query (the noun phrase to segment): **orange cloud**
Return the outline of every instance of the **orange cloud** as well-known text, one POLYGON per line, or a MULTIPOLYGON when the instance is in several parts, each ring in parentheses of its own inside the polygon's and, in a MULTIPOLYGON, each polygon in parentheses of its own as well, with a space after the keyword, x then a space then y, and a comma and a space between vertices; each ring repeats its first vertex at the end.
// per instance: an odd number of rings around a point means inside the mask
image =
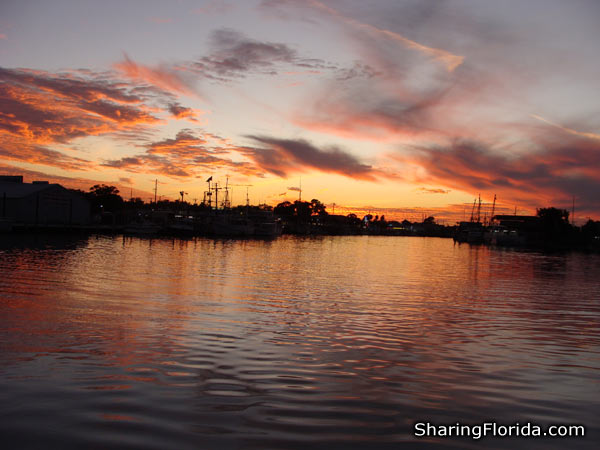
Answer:
POLYGON ((89 73, 72 74, 53 74, 41 71, 6 69, 0 68, 0 135, 2 139, 2 156, 8 159, 78 170, 89 169, 93 164, 84 159, 68 155, 59 150, 46 148, 51 145, 67 143, 76 138, 128 131, 161 122, 151 112, 152 108, 146 104, 151 100, 140 92, 135 93, 132 86, 89 73))
POLYGON ((202 111, 192 109, 192 108, 182 106, 177 103, 172 103, 168 105, 168 110, 171 114, 173 118, 181 120, 182 119, 186 119, 191 122, 198 122, 196 115, 202 112, 202 111))
POLYGON ((150 84, 168 92, 174 92, 186 95, 196 96, 197 94, 190 82, 186 81, 181 74, 172 69, 165 66, 152 68, 135 62, 125 53, 124 61, 114 64, 114 67, 127 77, 135 81, 142 81, 150 84))
POLYGON ((221 147, 222 140, 208 133, 198 136, 190 130, 184 129, 177 133, 175 139, 166 139, 148 144, 144 153, 115 160, 105 161, 101 166, 121 169, 136 173, 137 172, 146 171, 174 178, 186 178, 195 177, 221 169, 228 169, 247 176, 263 176, 263 172, 253 164, 245 161, 235 161, 227 155, 237 151, 235 147, 221 147))

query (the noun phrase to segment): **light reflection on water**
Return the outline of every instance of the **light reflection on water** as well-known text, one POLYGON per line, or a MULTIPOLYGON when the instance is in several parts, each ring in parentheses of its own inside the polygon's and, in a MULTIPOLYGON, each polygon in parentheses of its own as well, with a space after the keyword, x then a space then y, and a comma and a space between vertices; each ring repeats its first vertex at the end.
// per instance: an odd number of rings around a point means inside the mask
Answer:
POLYGON ((18 447, 103 448, 332 448, 397 447, 506 448, 507 440, 415 439, 412 435, 414 421, 475 424, 491 420, 501 423, 584 423, 589 437, 576 440, 511 440, 509 445, 524 448, 597 448, 600 401, 600 256, 575 253, 549 255, 453 244, 451 240, 427 238, 362 237, 282 238, 273 241, 235 240, 156 240, 116 237, 66 238, 60 236, 4 238, 0 242, 0 434, 18 447))

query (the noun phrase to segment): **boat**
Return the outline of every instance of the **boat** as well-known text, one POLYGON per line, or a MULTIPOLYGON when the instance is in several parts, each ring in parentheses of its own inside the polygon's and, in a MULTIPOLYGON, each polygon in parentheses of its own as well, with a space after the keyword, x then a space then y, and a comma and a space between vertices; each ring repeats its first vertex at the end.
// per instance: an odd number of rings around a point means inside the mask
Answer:
POLYGON ((254 236, 259 237, 276 237, 282 234, 282 225, 281 220, 275 217, 273 211, 265 209, 255 209, 247 213, 248 217, 252 222, 254 226, 254 236))
POLYGON ((167 227, 168 232, 176 234, 191 234, 195 233, 196 229, 196 225, 192 216, 186 216, 179 214, 175 215, 167 227))
POLYGON ((163 231, 165 227, 153 221, 147 216, 140 214, 133 220, 129 223, 122 229, 125 234, 140 235, 152 235, 157 234, 163 231))
POLYGON ((248 217, 241 215, 235 214, 231 211, 219 211, 219 213, 214 215, 211 219, 209 229, 209 234, 217 236, 247 237, 254 235, 254 225, 248 217))
POLYGON ((484 225, 480 222, 472 222, 464 221, 460 222, 453 236, 454 242, 464 243, 462 242, 471 243, 483 243, 484 239, 484 225))

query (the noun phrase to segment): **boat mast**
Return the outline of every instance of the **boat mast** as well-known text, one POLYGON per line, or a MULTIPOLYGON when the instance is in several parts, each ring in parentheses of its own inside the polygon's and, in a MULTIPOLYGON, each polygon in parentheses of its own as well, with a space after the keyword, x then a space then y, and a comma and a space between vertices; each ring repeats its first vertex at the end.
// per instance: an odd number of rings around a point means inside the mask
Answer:
POLYGON ((493 201, 492 209, 490 217, 490 224, 493 218, 495 213, 495 208, 496 200, 497 198, 495 193, 493 201))

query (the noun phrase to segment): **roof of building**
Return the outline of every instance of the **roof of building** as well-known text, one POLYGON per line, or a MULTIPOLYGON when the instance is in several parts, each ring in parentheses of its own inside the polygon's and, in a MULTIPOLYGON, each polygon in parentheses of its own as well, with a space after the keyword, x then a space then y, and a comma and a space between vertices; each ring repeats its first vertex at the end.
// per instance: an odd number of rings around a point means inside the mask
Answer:
POLYGON ((0 181, 0 198, 6 195, 7 198, 21 198, 26 197, 35 193, 50 189, 58 187, 59 188, 64 189, 61 185, 57 184, 33 184, 27 183, 5 182, 0 181))
POLYGON ((495 215, 492 219, 501 220, 522 221, 534 221, 540 219, 536 216, 526 215, 495 215))

